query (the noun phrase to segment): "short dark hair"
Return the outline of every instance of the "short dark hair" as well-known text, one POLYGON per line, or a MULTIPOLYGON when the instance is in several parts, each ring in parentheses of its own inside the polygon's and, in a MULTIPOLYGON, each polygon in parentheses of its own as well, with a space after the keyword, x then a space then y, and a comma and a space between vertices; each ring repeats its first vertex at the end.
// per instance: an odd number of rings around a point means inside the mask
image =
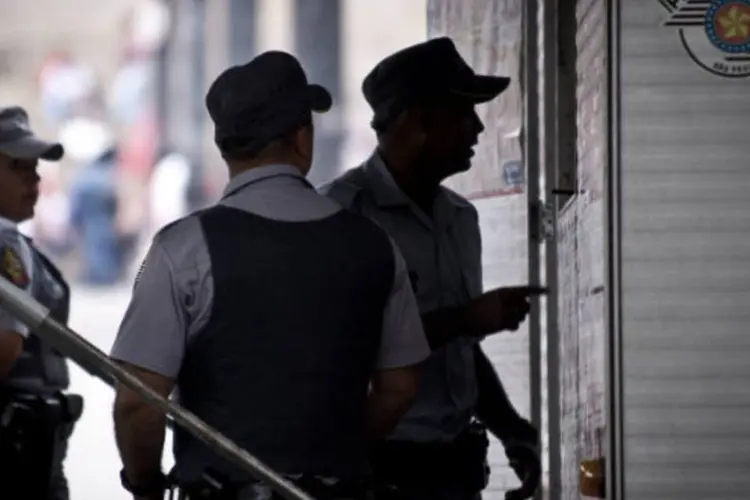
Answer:
POLYGON ((373 118, 370 124, 372 129, 373 129, 378 137, 379 137, 387 133, 389 129, 393 122, 393 118, 385 119, 382 118, 380 119, 373 118))
POLYGON ((302 128, 312 126, 313 122, 312 117, 312 113, 308 112, 300 119, 292 129, 278 136, 260 147, 248 147, 252 142, 249 137, 241 136, 232 136, 221 139, 218 144, 222 157, 227 160, 236 161, 244 161, 253 160, 263 156, 271 150, 277 151, 279 147, 288 145, 293 135, 302 128))
POLYGON ((405 103, 401 106, 392 108, 391 112, 385 114, 377 115, 372 119, 370 124, 372 129, 376 132, 376 136, 379 137, 387 133, 400 114, 407 110, 413 109, 417 109, 429 116, 431 116, 430 112, 451 96, 445 96, 429 94, 425 94, 411 100, 409 103, 405 103))

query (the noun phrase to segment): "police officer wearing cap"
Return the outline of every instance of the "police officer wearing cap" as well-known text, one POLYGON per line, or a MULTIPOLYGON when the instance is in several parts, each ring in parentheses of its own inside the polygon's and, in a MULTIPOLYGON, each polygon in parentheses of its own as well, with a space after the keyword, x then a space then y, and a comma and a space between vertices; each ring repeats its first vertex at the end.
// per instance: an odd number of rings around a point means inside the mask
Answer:
MULTIPOLYGON (((2 308, 0 303, 0 478, 0 497, 12 499, 68 500, 68 489, 63 467, 68 441, 74 426, 82 411, 82 399, 78 396, 62 394, 69 386, 69 374, 65 358, 44 344, 28 327, 2 308)), ((0 108, 0 275, 28 293, 50 310, 53 317, 64 324, 68 319, 70 296, 68 285, 58 269, 18 229, 18 224, 33 217, 35 205, 39 194, 38 160, 57 161, 64 155, 62 145, 39 139, 30 131, 27 112, 19 107, 0 108)))
MULTIPOLYGON (((403 258, 385 232, 367 218, 351 213, 315 191, 305 179, 313 160, 313 112, 325 112, 333 104, 328 90, 309 83, 297 59, 284 52, 265 52, 243 66, 232 67, 218 77, 207 94, 206 105, 215 126, 215 141, 229 167, 230 180, 219 203, 167 226, 156 235, 143 266, 111 354, 165 397, 175 390, 179 403, 317 498, 362 498, 367 492, 369 440, 389 433, 407 409, 418 388, 419 366, 430 354, 403 258)), ((138 498, 161 498, 165 481, 160 469, 166 417, 126 388, 118 386, 114 414, 117 441, 124 464, 122 484, 138 498)), ((188 498, 214 498, 220 488, 228 498, 256 498, 267 490, 190 435, 176 428, 174 438, 175 476, 188 498)))
POLYGON ((403 49, 378 63, 363 81, 363 94, 375 113, 372 123, 378 138, 378 148, 364 164, 347 172, 320 190, 352 211, 372 218, 392 236, 405 257, 429 341, 433 351, 425 367, 417 400, 396 429, 372 454, 377 479, 396 486, 406 498, 417 499, 469 500, 477 498, 488 480, 486 427, 503 442, 517 474, 526 481, 527 490, 519 492, 521 497, 531 496, 538 482, 537 430, 514 410, 487 356, 482 351, 479 341, 488 334, 517 329, 529 311, 529 296, 542 291, 529 287, 500 288, 483 293, 480 234, 477 211, 470 202, 440 184, 445 178, 470 169, 473 149, 483 128, 474 105, 492 100, 508 87, 509 78, 476 74, 462 58, 449 38, 438 38, 403 49))

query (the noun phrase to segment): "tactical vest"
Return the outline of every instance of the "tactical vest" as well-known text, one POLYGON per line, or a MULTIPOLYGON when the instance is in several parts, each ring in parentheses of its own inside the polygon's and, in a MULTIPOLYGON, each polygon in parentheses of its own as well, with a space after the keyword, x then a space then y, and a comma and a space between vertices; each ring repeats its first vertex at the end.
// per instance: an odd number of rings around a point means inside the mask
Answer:
MULTIPOLYGON (((363 479, 368 473, 367 445, 368 431, 366 405, 369 382, 374 369, 381 335, 384 310, 389 296, 395 271, 392 247, 387 237, 373 222, 344 210, 325 219, 303 222, 276 221, 219 205, 199 214, 211 259, 214 294, 211 319, 205 328, 190 342, 177 384, 180 403, 277 471, 290 474, 309 474, 346 479, 363 479)), ((191 482, 208 468, 239 482, 251 479, 178 427, 173 438, 178 479, 191 482)))
MULTIPOLYGON (((38 337, 31 333, 24 343, 23 351, 10 373, 7 385, 12 388, 34 392, 54 392, 66 389, 69 385, 69 372, 66 360, 59 353, 45 345, 38 337)), ((34 276, 31 286, 31 292, 37 300, 49 309, 52 317, 63 324, 67 324, 69 318, 70 298, 70 291, 69 286, 56 266, 32 245, 29 241, 33 256, 34 276), (62 295, 58 300, 49 293, 49 284, 45 284, 42 273, 45 268, 62 289, 62 295)))

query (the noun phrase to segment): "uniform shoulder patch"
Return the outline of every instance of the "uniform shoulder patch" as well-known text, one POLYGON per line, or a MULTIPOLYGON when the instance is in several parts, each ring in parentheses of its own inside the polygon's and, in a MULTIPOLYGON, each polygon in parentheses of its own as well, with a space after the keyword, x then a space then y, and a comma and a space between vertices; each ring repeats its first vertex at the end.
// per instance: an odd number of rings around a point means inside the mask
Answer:
POLYGON ((5 246, 0 249, 0 274, 17 286, 21 288, 26 288, 29 284, 30 280, 29 275, 22 260, 17 251, 10 247, 5 246))

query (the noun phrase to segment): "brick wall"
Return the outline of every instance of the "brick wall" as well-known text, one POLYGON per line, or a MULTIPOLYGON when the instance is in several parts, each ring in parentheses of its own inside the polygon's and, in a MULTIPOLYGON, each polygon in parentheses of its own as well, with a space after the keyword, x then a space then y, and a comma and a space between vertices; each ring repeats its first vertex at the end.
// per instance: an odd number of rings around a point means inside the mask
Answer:
POLYGON ((607 58, 606 49, 606 10, 604 0, 579 0, 576 5, 577 33, 577 87, 576 91, 577 175, 581 194, 571 200, 564 209, 558 222, 559 292, 561 354, 562 470, 562 499, 578 500, 578 469, 581 460, 601 456, 605 421, 604 366, 604 282, 602 197, 606 139, 605 130, 605 103, 607 58))

